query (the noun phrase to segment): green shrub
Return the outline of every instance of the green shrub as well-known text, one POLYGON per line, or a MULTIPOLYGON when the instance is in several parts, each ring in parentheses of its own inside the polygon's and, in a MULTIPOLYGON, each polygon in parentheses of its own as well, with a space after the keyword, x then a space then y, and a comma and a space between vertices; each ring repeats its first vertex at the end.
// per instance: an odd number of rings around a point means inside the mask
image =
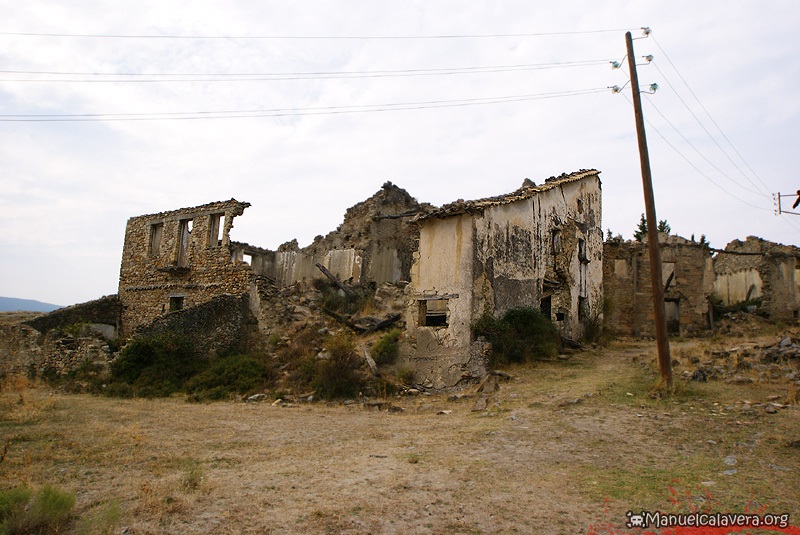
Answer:
POLYGON ((372 347, 372 355, 377 365, 393 364, 397 358, 399 348, 398 341, 402 332, 398 329, 393 329, 382 336, 372 347))
POLYGON ((538 359, 551 357, 557 354, 560 348, 560 336, 554 325, 537 309, 529 307, 511 308, 498 319, 487 313, 480 318, 473 327, 474 333, 485 337, 491 343, 492 349, 490 365, 494 365, 512 362, 520 363, 538 359))
POLYGON ((75 503, 75 498, 73 494, 55 488, 49 485, 45 485, 34 495, 25 487, 20 487, 6 491, 0 492, 0 532, 4 535, 32 535, 57 533, 70 521, 72 509, 75 503))
POLYGON ((208 399, 215 400, 228 398, 230 394, 250 394, 263 391, 274 378, 275 373, 264 356, 243 355, 237 354, 222 357, 211 362, 208 368, 188 380, 185 385, 185 390, 197 400, 208 399))
POLYGON ((167 396, 181 389, 184 383, 192 376, 203 369, 206 364, 195 356, 192 344, 185 338, 175 333, 167 332, 153 335, 148 335, 135 338, 120 351, 119 355, 111 364, 111 382, 126 383, 134 387, 136 395, 147 397, 167 396))
POLYGON ((328 399, 354 397, 359 393, 364 384, 364 380, 360 370, 361 361, 357 355, 353 343, 347 334, 342 333, 329 339, 325 344, 325 348, 329 355, 327 359, 321 360, 316 363, 314 377, 311 384, 319 397, 328 399))

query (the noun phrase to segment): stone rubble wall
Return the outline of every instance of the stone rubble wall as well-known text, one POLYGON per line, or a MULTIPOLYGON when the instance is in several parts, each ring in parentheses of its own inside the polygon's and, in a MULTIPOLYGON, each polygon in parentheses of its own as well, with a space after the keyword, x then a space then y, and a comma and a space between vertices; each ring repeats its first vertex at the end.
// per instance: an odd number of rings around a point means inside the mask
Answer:
POLYGON ((233 200, 213 203, 197 207, 130 218, 127 225, 120 274, 119 297, 124 307, 121 317, 121 329, 123 336, 128 336, 138 327, 149 323, 169 311, 172 298, 182 299, 182 307, 189 308, 206 302, 217 296, 228 294, 240 296, 247 294, 253 273, 248 265, 233 258, 229 234, 235 216, 241 215, 248 204, 233 200), (182 221, 192 220, 192 227, 185 258, 185 265, 181 265, 180 238, 182 221), (152 243, 153 227, 162 224, 160 244, 155 251, 152 243), (215 219, 219 221, 221 240, 211 236, 212 225, 215 219))
POLYGON ((59 309, 24 322, 27 325, 42 333, 55 329, 60 329, 72 325, 89 323, 113 326, 115 331, 118 331, 122 304, 117 295, 109 295, 99 299, 59 309))
MULTIPOLYGON (((655 326, 648 245, 641 242, 612 239, 604 243, 603 270, 605 297, 607 304, 604 319, 605 325, 617 334, 632 336, 655 336, 655 326)), ((708 300, 713 292, 714 278, 713 265, 710 251, 707 247, 676 236, 660 235, 663 285, 673 274, 664 298, 678 304, 679 335, 695 334, 709 328, 708 311, 708 300)))

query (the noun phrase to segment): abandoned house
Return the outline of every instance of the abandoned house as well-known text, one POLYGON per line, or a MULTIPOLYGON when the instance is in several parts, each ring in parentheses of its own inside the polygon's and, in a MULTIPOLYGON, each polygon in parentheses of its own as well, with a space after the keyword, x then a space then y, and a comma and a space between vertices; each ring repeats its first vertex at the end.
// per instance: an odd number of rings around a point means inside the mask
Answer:
MULTIPOLYGON (((715 276, 711 252, 707 245, 694 242, 678 236, 660 233, 659 237, 662 265, 662 279, 668 330, 671 334, 686 335, 708 329, 709 298, 713 292, 715 276)), ((611 239, 604 243, 603 270, 605 300, 604 324, 617 334, 632 336, 655 336, 653 297, 648 246, 646 242, 611 239)))
POLYGON ((484 372, 483 347, 473 339, 472 325, 484 313, 498 315, 513 307, 536 307, 543 311, 567 337, 579 338, 586 322, 601 313, 603 290, 602 269, 603 235, 601 227, 601 184, 597 170, 584 170, 547 179, 540 187, 527 180, 521 188, 507 195, 471 201, 458 201, 415 218, 419 231, 419 250, 414 256, 408 295, 406 356, 421 376, 427 378, 435 388, 454 386, 464 378, 478 376, 484 372))
POLYGON ((715 293, 726 306, 744 302, 750 302, 764 315, 776 321, 792 321, 797 319, 800 308, 800 248, 773 243, 750 235, 745 241, 735 240, 731 242, 717 254, 714 265, 716 273, 714 288, 715 293))
POLYGON ((315 264, 320 264, 341 279, 356 282, 395 282, 409 278, 413 251, 417 248, 417 229, 407 223, 408 218, 433 208, 419 203, 404 190, 387 181, 375 195, 349 209, 342 224, 337 230, 317 239, 308 247, 300 249, 294 240, 273 251, 230 240, 234 217, 241 215, 250 204, 233 200, 130 218, 127 224, 120 272, 119 297, 123 307, 121 322, 123 335, 130 335, 136 328, 150 323, 168 312, 199 305, 221 295, 250 296, 256 301, 257 284, 266 280, 280 287, 322 276, 315 264))
POLYGON ((231 199, 195 207, 130 218, 127 222, 120 273, 118 296, 122 304, 121 333, 127 337, 138 327, 149 323, 167 312, 198 305, 224 294, 243 295, 249 292, 252 273, 248 265, 233 260, 229 235, 235 217, 241 215, 250 204, 231 199))

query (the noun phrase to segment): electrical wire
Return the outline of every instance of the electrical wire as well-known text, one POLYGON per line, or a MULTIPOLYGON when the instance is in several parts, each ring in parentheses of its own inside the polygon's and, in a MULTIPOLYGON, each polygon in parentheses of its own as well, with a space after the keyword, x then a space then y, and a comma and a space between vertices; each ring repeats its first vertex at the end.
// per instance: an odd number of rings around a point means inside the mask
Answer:
MULTIPOLYGON (((771 209, 760 207, 746 201, 738 197, 716 182, 701 170, 688 158, 669 141, 646 117, 644 120, 652 130, 656 132, 669 147, 671 148, 680 156, 696 171, 707 180, 724 192, 735 199, 744 204, 760 210, 771 211, 771 209)), ((632 101, 623 93, 619 93, 632 105, 633 105, 632 101)))
MULTIPOLYGON (((767 193, 771 195, 771 189, 752 168, 733 144, 718 124, 693 90, 655 37, 653 35, 653 40, 656 45, 672 68, 676 72, 683 83, 710 120, 731 148, 748 169, 762 185, 767 193)), ((757 187, 732 159, 711 134, 705 128, 681 97, 681 100, 693 116, 714 142, 743 176, 752 184, 757 187)), ((656 64, 657 69, 664 77, 664 74, 656 64)))
POLYGON ((653 108, 686 143, 693 148, 695 152, 717 171, 738 186, 747 192, 761 196, 765 195, 760 191, 752 190, 740 184, 717 166, 694 145, 669 119, 655 104, 654 99, 648 98, 647 100, 649 105, 653 108))
POLYGON ((329 71, 286 73, 149 73, 108 73, 0 70, 0 74, 28 74, 58 76, 134 77, 132 79, 65 79, 61 78, 31 79, 6 79, 0 78, 0 82, 25 82, 136 83, 189 82, 273 81, 292 80, 368 78, 423 76, 525 71, 603 65, 609 60, 585 60, 583 61, 561 62, 534 64, 522 64, 475 67, 422 69, 361 71, 329 71), (155 78, 145 79, 139 78, 144 76, 157 77, 167 77, 163 79, 155 78), (174 77, 188 77, 183 79, 174 77))
POLYGON ((361 35, 324 36, 306 35, 201 35, 194 36, 184 35, 111 34, 76 34, 41 32, 0 32, 0 36, 33 37, 39 37, 123 39, 174 39, 233 40, 372 40, 401 40, 454 39, 514 38, 568 35, 582 35, 631 31, 631 29, 602 29, 597 30, 550 32, 513 33, 509 34, 461 34, 421 35, 417 36, 405 35, 374 36, 361 35))
POLYGON ((217 119, 322 115, 392 111, 494 104, 585 95, 606 92, 607 88, 587 89, 535 94, 477 98, 454 100, 442 100, 362 105, 301 108, 279 108, 271 109, 145 113, 55 114, 20 114, 0 115, 0 122, 84 122, 181 120, 217 119))

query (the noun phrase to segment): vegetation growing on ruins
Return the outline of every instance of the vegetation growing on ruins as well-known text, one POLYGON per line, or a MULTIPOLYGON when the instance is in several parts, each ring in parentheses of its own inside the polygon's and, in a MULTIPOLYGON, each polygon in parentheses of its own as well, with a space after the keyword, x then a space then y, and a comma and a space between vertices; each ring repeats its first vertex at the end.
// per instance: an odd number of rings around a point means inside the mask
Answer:
POLYGON ((496 318, 490 314, 484 314, 472 328, 476 335, 483 336, 490 342, 492 347, 490 365, 495 366, 499 364, 528 362, 533 360, 554 357, 560 349, 560 338, 557 330, 550 320, 537 309, 530 307, 509 308, 500 318, 496 318))
POLYGON ((401 329, 393 329, 381 337, 372 347, 372 355, 375 361, 379 365, 384 365, 393 364, 397 358, 399 350, 399 340, 401 333, 401 329))

